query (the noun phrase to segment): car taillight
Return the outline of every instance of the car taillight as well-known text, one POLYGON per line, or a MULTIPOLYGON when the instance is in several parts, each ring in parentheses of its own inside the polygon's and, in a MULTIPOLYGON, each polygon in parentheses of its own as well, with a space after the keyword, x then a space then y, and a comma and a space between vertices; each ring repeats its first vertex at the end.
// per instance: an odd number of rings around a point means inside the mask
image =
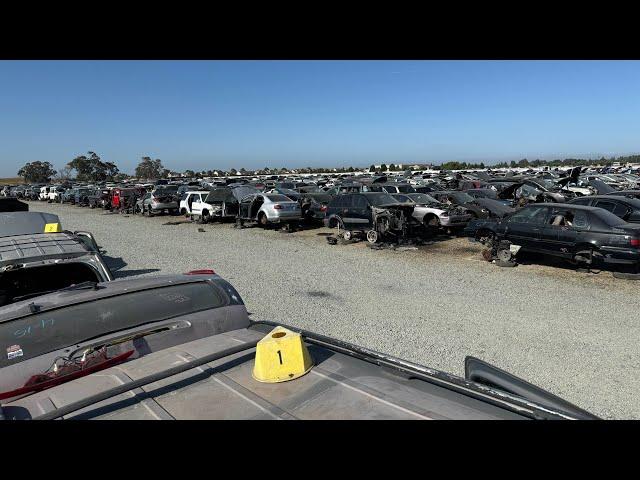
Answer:
POLYGON ((184 275, 211 275, 216 273, 213 269, 202 269, 200 270, 194 270, 184 273, 184 275))
POLYGON ((277 204, 273 206, 273 208, 278 210, 284 208, 281 205, 277 204))
POLYGON ((630 241, 630 245, 634 247, 639 248, 640 246, 640 239, 634 238, 633 237, 630 241))

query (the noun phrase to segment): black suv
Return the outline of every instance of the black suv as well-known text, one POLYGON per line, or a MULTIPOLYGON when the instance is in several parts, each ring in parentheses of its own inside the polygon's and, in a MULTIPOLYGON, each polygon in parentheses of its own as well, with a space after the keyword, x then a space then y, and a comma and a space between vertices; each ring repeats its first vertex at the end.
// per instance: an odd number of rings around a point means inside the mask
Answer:
POLYGON ((345 239, 351 238, 351 233, 367 233, 367 240, 371 243, 376 243, 381 236, 392 235, 398 237, 410 234, 413 229, 419 228, 423 225, 412 216, 414 204, 400 202, 392 196, 386 193, 372 192, 361 193, 341 194, 334 197, 327 206, 326 215, 324 220, 325 226, 332 228, 338 227, 345 230, 345 239))
POLYGON ((542 203, 527 205, 520 210, 501 219, 484 219, 471 221, 464 231, 466 235, 493 247, 506 248, 509 252, 511 245, 524 251, 541 253, 555 256, 580 263, 626 264, 632 266, 637 272, 640 259, 640 225, 627 223, 612 213, 601 208, 571 204, 556 204, 542 203))

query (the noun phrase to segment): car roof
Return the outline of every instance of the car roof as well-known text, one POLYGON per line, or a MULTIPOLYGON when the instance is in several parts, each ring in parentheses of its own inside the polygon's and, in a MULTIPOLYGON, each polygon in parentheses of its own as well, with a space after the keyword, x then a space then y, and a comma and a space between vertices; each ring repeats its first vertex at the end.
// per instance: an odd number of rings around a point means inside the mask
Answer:
POLYGON ((524 208, 541 207, 539 206, 548 207, 561 208, 565 207, 576 210, 597 211, 604 210, 598 207, 567 203, 543 202, 545 203, 532 203, 528 204, 523 207, 524 208))
POLYGON ((47 224, 60 224, 60 220, 57 215, 43 212, 0 212, 0 238, 19 235, 43 233, 47 224))
POLYGON ((18 235, 0 238, 0 267, 26 261, 35 261, 40 259, 55 258, 67 258, 70 256, 81 256, 84 254, 92 254, 81 240, 70 232, 61 232, 59 233, 42 233, 23 235, 18 235))
POLYGON ((578 197, 581 198, 588 198, 608 200, 612 199, 616 200, 633 205, 640 208, 640 200, 620 195, 594 195, 592 196, 578 197))

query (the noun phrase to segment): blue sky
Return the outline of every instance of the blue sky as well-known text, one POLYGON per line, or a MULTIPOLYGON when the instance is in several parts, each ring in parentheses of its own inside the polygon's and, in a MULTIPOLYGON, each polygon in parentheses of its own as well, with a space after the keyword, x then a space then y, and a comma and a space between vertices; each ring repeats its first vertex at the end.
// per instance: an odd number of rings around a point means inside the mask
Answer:
POLYGON ((1 61, 0 66, 0 176, 14 176, 21 165, 32 160, 50 161, 57 168, 89 149, 120 166, 121 171, 132 173, 141 156, 160 158, 166 167, 176 170, 194 169, 326 166, 367 166, 373 163, 484 161, 621 155, 640 152, 640 61, 103 61, 1 61))

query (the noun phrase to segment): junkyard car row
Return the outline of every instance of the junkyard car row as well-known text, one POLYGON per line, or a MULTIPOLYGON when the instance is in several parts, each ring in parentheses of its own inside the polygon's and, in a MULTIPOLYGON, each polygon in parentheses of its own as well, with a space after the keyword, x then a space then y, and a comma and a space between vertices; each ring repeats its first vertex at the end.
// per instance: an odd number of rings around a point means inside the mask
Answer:
MULTIPOLYGON (((323 379, 334 378, 336 387, 326 396, 338 418, 595 418, 591 414, 504 371, 469 356, 464 379, 309 332, 250 320, 239 292, 211 270, 199 270, 180 275, 115 280, 91 232, 63 230, 64 218, 23 208, 20 199, 65 203, 132 215, 181 215, 201 224, 234 219, 238 228, 254 225, 264 228, 306 229, 325 225, 344 241, 365 240, 370 244, 402 243, 442 234, 464 235, 485 245, 484 258, 501 266, 515 266, 520 253, 561 258, 582 268, 609 268, 635 276, 640 262, 640 200, 636 200, 639 177, 630 172, 582 171, 578 168, 567 171, 496 172, 414 173, 386 175, 245 178, 116 184, 27 185, 4 188, 0 226, 0 335, 8 355, 0 359, 0 418, 330 418, 324 406, 310 401, 323 379), (261 343, 292 341, 299 332, 305 346, 299 353, 304 371, 289 373, 290 385, 285 389, 265 389, 258 371, 258 355, 237 357, 239 353, 257 351, 261 343), (154 398, 154 383, 207 364, 215 365, 213 383, 163 383, 173 395, 154 398), (121 401, 118 396, 142 387, 153 403, 149 410, 121 401), (248 401, 239 402, 228 397, 229 388, 248 401)), ((280 349, 278 363, 263 368, 284 369, 280 349)))
POLYGON ((640 190, 636 190, 640 177, 629 169, 582 169, 577 167, 568 170, 490 171, 456 172, 410 172, 387 175, 326 175, 213 178, 148 182, 129 182, 125 184, 24 185, 4 188, 2 192, 5 196, 71 204, 139 215, 180 214, 200 223, 235 219, 237 226, 258 225, 264 228, 281 226, 290 231, 302 226, 324 225, 338 230, 336 235, 348 241, 362 238, 371 243, 400 242, 444 233, 467 236, 486 245, 484 257, 502 266, 514 265, 519 251, 545 256, 559 256, 583 267, 602 267, 623 270, 627 274, 638 274, 636 255, 638 236, 634 224, 640 222, 640 190), (567 209, 538 209, 531 218, 517 212, 531 203, 562 204, 567 209), (576 214, 570 205, 582 205, 589 208, 579 209, 577 223, 566 219, 576 214), (560 215, 565 215, 565 222, 558 225, 560 215))

